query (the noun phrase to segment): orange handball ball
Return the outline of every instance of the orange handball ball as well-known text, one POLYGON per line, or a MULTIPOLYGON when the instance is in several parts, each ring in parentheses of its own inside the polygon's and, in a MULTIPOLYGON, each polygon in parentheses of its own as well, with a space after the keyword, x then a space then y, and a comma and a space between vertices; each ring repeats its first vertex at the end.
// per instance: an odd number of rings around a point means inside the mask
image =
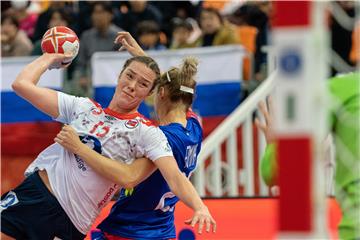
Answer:
POLYGON ((73 57, 73 58, 68 61, 63 63, 64 64, 70 63, 77 55, 79 50, 79 40, 75 32, 69 28, 64 26, 57 26, 47 30, 42 39, 41 46, 43 53, 68 53, 74 56, 73 57))

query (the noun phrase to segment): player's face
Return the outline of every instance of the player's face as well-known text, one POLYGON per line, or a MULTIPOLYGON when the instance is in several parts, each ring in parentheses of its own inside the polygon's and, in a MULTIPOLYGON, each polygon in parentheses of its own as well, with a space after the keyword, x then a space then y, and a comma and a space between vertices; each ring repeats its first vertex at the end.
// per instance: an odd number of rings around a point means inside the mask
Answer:
POLYGON ((140 104, 150 93, 152 87, 156 78, 155 72, 149 68, 143 63, 134 61, 120 74, 115 94, 117 105, 123 109, 136 110, 140 104))

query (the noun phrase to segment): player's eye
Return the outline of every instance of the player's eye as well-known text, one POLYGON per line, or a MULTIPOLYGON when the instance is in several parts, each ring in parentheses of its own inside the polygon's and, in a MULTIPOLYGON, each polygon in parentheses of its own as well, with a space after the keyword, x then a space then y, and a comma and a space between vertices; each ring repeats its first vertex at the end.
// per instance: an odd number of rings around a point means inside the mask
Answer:
POLYGON ((142 82, 139 84, 143 87, 147 88, 148 86, 148 84, 144 82, 142 82))
POLYGON ((129 79, 133 79, 133 75, 130 73, 128 73, 126 74, 129 79))

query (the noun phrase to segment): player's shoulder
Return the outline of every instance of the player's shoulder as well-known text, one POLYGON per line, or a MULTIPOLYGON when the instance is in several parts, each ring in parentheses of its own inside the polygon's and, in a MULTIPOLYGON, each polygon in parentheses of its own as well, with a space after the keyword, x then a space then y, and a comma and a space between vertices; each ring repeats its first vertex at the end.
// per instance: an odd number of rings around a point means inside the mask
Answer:
POLYGON ((58 99, 63 103, 74 104, 78 106, 79 107, 98 106, 102 107, 97 103, 95 101, 85 97, 81 97, 72 95, 62 92, 59 91, 58 94, 58 99))
POLYGON ((147 118, 143 115, 139 113, 137 113, 131 118, 125 120, 125 126, 129 128, 135 128, 142 134, 151 132, 153 133, 159 131, 159 129, 156 123, 153 121, 147 118))
POLYGON ((141 114, 140 113, 137 117, 137 118, 142 126, 147 127, 157 127, 157 126, 156 122, 148 118, 141 114))
POLYGON ((198 115, 190 108, 187 112, 186 115, 187 121, 191 123, 189 124, 194 124, 200 127, 201 129, 202 127, 202 120, 200 116, 198 115))

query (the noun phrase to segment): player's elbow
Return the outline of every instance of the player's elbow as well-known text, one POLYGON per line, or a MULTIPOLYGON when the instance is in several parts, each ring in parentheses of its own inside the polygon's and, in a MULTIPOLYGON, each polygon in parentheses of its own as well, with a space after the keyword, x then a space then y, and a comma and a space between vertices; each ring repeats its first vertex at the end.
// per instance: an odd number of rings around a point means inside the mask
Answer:
POLYGON ((12 84, 11 86, 14 92, 18 94, 19 95, 21 95, 25 93, 29 87, 28 83, 25 81, 20 80, 22 79, 16 79, 12 84))
POLYGON ((17 80, 13 82, 11 86, 14 91, 14 92, 18 92, 21 91, 22 87, 22 85, 21 81, 17 81, 17 80))

